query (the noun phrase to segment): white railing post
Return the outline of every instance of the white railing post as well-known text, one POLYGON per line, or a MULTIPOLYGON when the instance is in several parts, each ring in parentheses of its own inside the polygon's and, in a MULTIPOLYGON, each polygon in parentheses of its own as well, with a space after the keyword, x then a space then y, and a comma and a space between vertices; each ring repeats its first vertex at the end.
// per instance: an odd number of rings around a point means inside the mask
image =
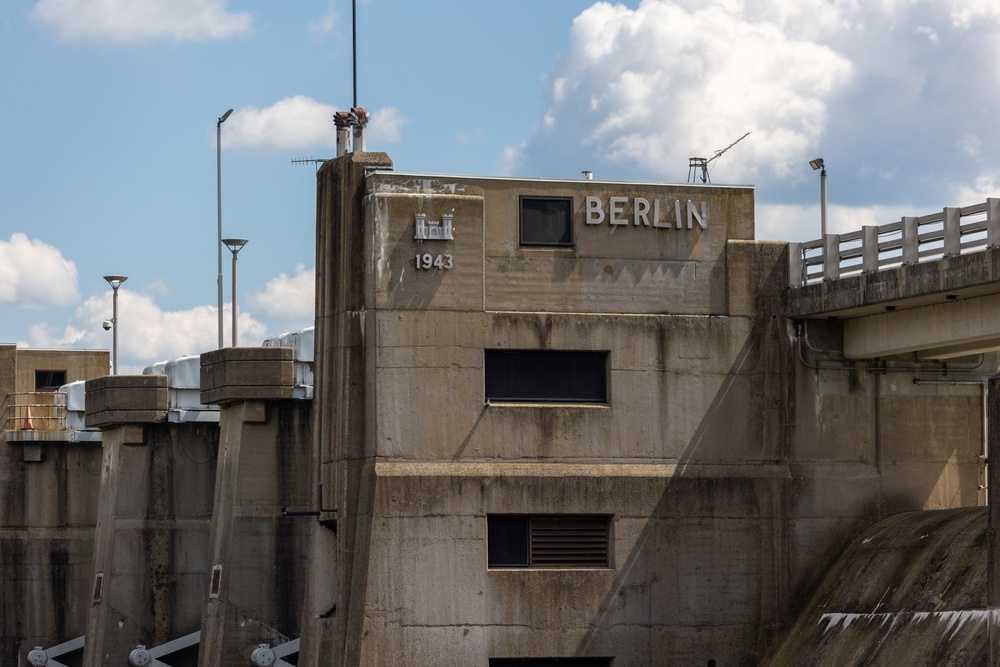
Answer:
POLYGON ((803 269, 802 244, 794 242, 788 243, 789 261, 789 268, 788 283, 790 287, 797 287, 805 284, 805 277, 803 274, 803 269))
POLYGON ((879 230, 878 226, 865 225, 862 228, 863 271, 867 273, 878 271, 879 265, 879 251, 878 244, 879 230))
POLYGON ((823 240, 823 278, 831 280, 840 278, 840 234, 827 234, 823 240))
POLYGON ((901 259, 903 265, 916 264, 919 258, 919 245, 917 217, 904 217, 901 219, 902 235, 902 255, 901 259))
POLYGON ((946 207, 943 211, 943 253, 945 257, 961 255, 961 209, 946 207))
POLYGON ((996 248, 1000 247, 1000 198, 987 198, 986 203, 987 227, 987 248, 996 248))

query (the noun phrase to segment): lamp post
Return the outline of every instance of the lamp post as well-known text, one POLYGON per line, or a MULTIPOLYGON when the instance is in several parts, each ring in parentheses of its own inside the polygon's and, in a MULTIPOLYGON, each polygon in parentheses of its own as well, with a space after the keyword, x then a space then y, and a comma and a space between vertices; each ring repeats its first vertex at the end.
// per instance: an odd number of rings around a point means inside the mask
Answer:
POLYGON ((111 323, 113 332, 113 375, 118 375, 118 288, 127 280, 127 276, 119 275, 107 275, 103 277, 111 286, 113 290, 113 315, 111 323))
POLYGON ((238 270, 237 257, 238 253, 249 240, 241 238, 228 238, 221 241, 226 245, 232 253, 232 347, 238 347, 238 270))
POLYGON ((218 233, 218 273, 217 277, 218 299, 218 348, 224 347, 223 332, 223 296, 222 241, 221 165, 221 126, 234 110, 229 108, 217 121, 217 189, 218 233))
POLYGON ((821 237, 825 239, 827 231, 827 190, 826 179, 827 177, 824 160, 821 158, 817 158, 809 162, 813 170, 821 170, 820 178, 821 196, 821 237))

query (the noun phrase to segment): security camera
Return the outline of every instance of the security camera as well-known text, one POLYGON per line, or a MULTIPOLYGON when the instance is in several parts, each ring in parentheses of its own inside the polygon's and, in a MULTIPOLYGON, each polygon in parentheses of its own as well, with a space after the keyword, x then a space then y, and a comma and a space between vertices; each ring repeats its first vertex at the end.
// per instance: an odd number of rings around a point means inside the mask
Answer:
POLYGON ((105 320, 102 325, 104 330, 107 331, 112 329, 113 323, 111 320, 105 320))

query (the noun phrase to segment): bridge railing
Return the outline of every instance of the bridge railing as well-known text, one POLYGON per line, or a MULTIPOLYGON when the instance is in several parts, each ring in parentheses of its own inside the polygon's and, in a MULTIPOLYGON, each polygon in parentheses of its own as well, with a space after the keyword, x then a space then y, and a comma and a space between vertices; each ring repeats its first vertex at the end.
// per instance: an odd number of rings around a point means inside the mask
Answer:
POLYGON ((991 198, 982 203, 960 208, 946 208, 940 212, 917 217, 903 217, 900 221, 878 226, 864 226, 861 230, 845 234, 827 234, 825 238, 807 242, 789 244, 789 285, 795 287, 843 277, 981 251, 993 247, 1000 247, 1000 198, 991 198))

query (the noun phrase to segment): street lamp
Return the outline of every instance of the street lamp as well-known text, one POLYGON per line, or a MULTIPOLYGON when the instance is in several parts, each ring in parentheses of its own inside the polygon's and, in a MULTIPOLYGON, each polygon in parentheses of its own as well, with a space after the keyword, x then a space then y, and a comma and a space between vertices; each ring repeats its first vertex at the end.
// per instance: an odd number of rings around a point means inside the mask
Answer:
POLYGON ((232 253, 232 347, 238 347, 238 303, 237 299, 238 289, 238 272, 237 257, 238 253, 249 240, 240 238, 228 238, 221 241, 226 245, 232 253))
POLYGON ((128 278, 122 275, 107 275, 103 277, 111 286, 113 290, 113 316, 111 322, 111 326, 113 333, 113 375, 118 375, 118 289, 128 278))
POLYGON ((218 274, 217 278, 218 296, 218 347, 222 349, 224 345, 223 336, 223 296, 222 241, 222 214, 221 191, 221 126, 234 110, 229 108, 217 121, 217 194, 218 226, 218 274))
POLYGON ((826 178, 827 178, 824 160, 821 158, 817 158, 809 162, 813 170, 821 170, 820 178, 821 186, 821 237, 825 239, 827 231, 827 193, 826 178))

